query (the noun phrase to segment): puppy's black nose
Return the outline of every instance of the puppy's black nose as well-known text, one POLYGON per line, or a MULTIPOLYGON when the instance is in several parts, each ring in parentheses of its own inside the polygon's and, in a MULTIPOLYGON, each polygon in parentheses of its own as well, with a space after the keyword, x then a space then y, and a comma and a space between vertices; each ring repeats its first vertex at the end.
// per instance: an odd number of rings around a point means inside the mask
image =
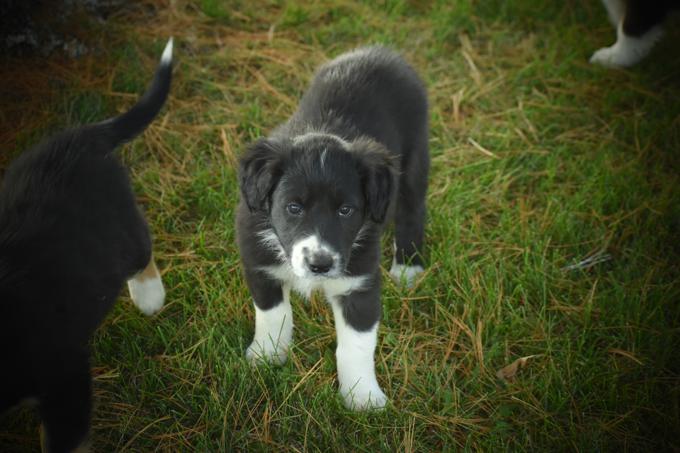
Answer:
POLYGON ((332 268, 333 264, 333 259, 332 255, 325 253, 315 253, 310 257, 305 259, 305 260, 310 271, 316 274, 325 274, 332 268))

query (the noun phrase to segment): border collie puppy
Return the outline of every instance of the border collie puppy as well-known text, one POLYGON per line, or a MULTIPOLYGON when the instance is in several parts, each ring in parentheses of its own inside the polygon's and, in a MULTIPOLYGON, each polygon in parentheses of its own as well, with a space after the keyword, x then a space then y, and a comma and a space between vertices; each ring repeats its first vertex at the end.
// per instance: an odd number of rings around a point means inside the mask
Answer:
POLYGON ((0 194, 0 413, 25 399, 37 400, 42 421, 43 449, 52 452, 64 452, 86 447, 91 409, 90 338, 116 300, 123 285, 127 281, 133 302, 144 314, 151 315, 163 306, 165 294, 160 275, 151 257, 151 240, 147 225, 136 203, 126 170, 114 156, 117 147, 142 132, 158 113, 166 100, 170 88, 172 64, 172 38, 165 48, 151 87, 130 111, 112 119, 62 132, 22 154, 6 171, 0 194))
POLYGON ((668 13, 675 9, 680 9, 680 0, 602 0, 611 22, 617 28, 617 41, 611 46, 597 50, 590 59, 590 63, 595 63, 610 67, 631 67, 647 56, 655 44, 661 37, 663 33, 662 24, 668 13))
POLYGON ((251 363, 264 362, 284 363, 292 340, 293 322, 289 294, 292 289, 307 297, 315 289, 323 291, 333 310, 337 335, 336 354, 340 392, 347 407, 358 410, 383 407, 387 400, 376 379, 374 367, 374 353, 381 310, 380 295, 380 236, 387 219, 395 219, 395 255, 390 274, 410 285, 423 269, 421 252, 425 215, 425 201, 429 164, 428 141, 428 109, 425 89, 416 72, 397 54, 385 48, 376 46, 358 49, 340 56, 320 68, 292 117, 264 138, 251 145, 240 161, 241 202, 237 214, 238 242, 247 283, 254 299, 255 311, 255 336, 246 354, 251 363))

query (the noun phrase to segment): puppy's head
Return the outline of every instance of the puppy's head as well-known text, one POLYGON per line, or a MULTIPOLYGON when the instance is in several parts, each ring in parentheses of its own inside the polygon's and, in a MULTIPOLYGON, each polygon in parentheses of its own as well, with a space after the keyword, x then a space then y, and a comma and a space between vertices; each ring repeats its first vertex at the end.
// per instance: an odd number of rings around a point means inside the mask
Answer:
POLYGON ((334 136, 318 134, 308 134, 291 140, 263 139, 252 145, 241 160, 240 179, 242 196, 250 211, 263 213, 268 216, 271 228, 259 233, 270 247, 273 242, 283 258, 288 261, 297 276, 303 278, 334 278, 342 275, 347 267, 352 250, 362 238, 362 233, 373 224, 384 223, 396 186, 397 164, 384 147, 371 139, 361 138, 351 143, 334 136))

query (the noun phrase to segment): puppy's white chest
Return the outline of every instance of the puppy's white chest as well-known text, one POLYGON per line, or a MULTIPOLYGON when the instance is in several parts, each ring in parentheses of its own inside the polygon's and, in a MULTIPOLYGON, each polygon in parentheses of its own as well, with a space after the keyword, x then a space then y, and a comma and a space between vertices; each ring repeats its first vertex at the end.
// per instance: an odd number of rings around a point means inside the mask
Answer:
POLYGON ((346 295, 352 292, 364 289, 368 280, 368 276, 344 276, 332 278, 318 277, 300 277, 296 275, 291 267, 288 263, 277 265, 261 267, 261 270, 305 297, 309 298, 314 290, 322 290, 329 300, 335 297, 346 295))

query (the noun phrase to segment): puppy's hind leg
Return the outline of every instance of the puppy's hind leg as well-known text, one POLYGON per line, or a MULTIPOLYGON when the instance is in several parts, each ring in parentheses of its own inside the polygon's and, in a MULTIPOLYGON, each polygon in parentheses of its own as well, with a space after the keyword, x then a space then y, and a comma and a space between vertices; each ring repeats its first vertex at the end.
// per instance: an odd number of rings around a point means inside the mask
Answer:
POLYGON ((152 256, 145 269, 128 281, 129 292, 134 304, 145 314, 149 316, 154 314, 160 310, 164 304, 165 296, 165 290, 158 270, 152 256))
POLYGON ((427 151, 427 143, 423 143, 420 150, 414 150, 409 163, 403 167, 399 183, 399 189, 395 217, 395 253, 390 271, 391 277, 398 283, 403 283, 408 287, 412 286, 418 275, 424 271, 422 252, 426 211, 426 196, 429 166, 429 157, 427 151))

